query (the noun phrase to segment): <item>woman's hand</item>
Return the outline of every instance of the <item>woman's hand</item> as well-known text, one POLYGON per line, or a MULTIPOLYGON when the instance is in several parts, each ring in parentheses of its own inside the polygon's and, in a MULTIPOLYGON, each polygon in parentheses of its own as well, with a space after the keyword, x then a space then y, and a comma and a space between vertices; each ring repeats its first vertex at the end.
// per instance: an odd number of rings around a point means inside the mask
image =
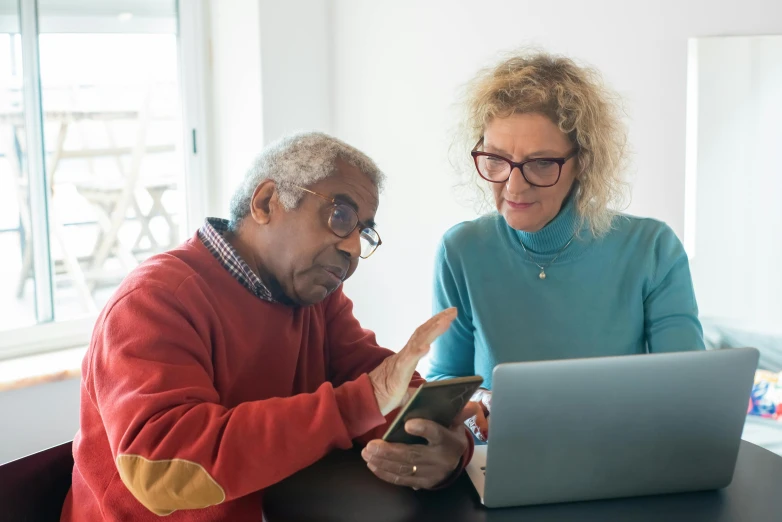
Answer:
POLYGON ((488 419, 491 409, 491 400, 492 392, 485 389, 480 389, 472 396, 471 401, 480 404, 479 412, 474 416, 466 420, 465 424, 478 440, 485 442, 488 441, 488 436, 489 426, 488 419))

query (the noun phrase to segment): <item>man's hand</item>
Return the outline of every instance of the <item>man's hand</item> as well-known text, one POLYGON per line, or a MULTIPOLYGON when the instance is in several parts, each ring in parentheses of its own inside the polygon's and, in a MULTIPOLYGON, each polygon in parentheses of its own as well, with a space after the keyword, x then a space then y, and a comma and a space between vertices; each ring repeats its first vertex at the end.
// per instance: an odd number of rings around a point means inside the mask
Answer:
POLYGON ((469 402, 450 428, 446 428, 432 421, 421 419, 410 419, 405 425, 405 429, 408 433, 426 438, 429 445, 389 443, 381 440, 371 441, 362 452, 362 456, 367 463, 368 467, 377 477, 392 484, 411 487, 415 489, 430 489, 439 485, 449 477, 458 466, 468 447, 468 435, 462 422, 478 413, 479 406, 475 403, 469 402))
POLYGON ((457 308, 449 308, 435 315, 417 329, 404 348, 394 355, 387 358, 376 368, 368 374, 373 387, 378 405, 383 416, 387 415, 401 404, 408 389, 409 384, 419 360, 428 353, 431 343, 446 331, 457 315, 457 308))

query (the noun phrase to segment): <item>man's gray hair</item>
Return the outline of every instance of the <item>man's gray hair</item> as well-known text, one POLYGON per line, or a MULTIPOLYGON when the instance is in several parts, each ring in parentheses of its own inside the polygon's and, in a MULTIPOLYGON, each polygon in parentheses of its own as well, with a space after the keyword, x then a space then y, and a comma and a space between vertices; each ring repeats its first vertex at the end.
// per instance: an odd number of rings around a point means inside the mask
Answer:
POLYGON ((336 138, 320 132, 307 132, 286 136, 271 144, 258 156, 230 201, 230 229, 235 231, 244 217, 249 215, 252 196, 257 186, 267 179, 275 181, 280 202, 287 211, 296 208, 304 193, 293 186, 307 187, 334 174, 337 160, 341 160, 361 170, 380 191, 382 187, 385 177, 373 160, 357 149, 336 138))

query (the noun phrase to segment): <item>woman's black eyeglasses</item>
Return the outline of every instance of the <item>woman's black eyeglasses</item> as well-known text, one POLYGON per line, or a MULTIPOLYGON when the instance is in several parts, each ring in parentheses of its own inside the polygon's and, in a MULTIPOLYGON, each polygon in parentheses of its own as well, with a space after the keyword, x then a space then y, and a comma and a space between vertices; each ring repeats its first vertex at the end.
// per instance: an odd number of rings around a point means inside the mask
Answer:
POLYGON ((575 149, 565 157, 555 157, 535 158, 520 162, 514 162, 502 156, 477 150, 484 140, 482 136, 471 152, 477 171, 482 178, 492 183, 503 183, 507 182, 514 168, 518 168, 524 178, 530 185, 538 187, 550 187, 555 185, 560 179, 562 167, 567 161, 576 156, 579 149, 575 149))

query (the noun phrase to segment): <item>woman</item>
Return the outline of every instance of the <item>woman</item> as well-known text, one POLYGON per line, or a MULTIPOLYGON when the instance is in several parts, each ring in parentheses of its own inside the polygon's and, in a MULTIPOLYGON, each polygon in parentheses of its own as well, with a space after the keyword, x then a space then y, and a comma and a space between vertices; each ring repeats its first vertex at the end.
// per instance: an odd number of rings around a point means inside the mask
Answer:
MULTIPOLYGON (((459 316, 432 349, 428 379, 439 379, 476 374, 483 376, 486 389, 477 397, 489 411, 493 368, 498 363, 704 349, 704 345, 687 257, 680 241, 668 226, 658 221, 622 215, 610 210, 623 196, 622 168, 625 157, 625 134, 618 108, 596 73, 565 58, 544 54, 515 56, 478 75, 468 90, 464 130, 472 146, 472 172, 490 186, 497 212, 456 226, 444 234, 436 259, 434 312, 457 306, 459 316)), ((480 415, 477 421, 485 438, 487 423, 480 415)))

